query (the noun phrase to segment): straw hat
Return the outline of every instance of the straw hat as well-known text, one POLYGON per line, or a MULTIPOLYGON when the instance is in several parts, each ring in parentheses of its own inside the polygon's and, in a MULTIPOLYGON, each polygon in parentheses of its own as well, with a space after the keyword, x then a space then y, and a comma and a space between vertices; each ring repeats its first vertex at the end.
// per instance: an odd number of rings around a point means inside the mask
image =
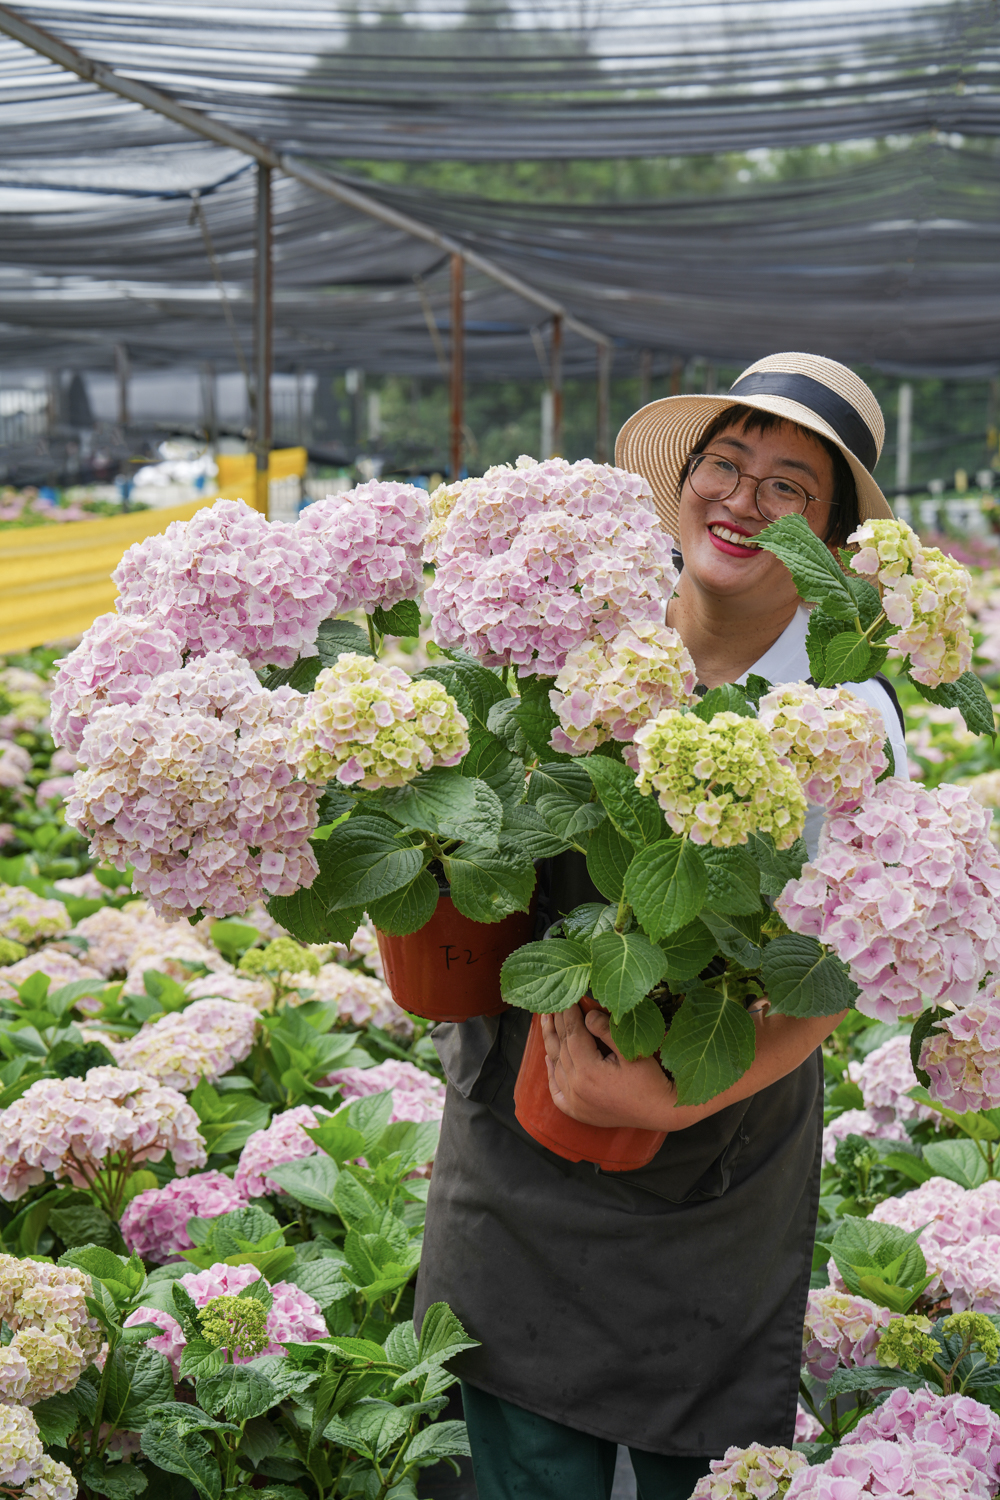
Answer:
POLYGON ((882 412, 871 390, 854 372, 834 360, 797 352, 770 355, 747 367, 727 393, 675 396, 651 402, 628 418, 617 437, 615 459, 617 466, 645 477, 651 485, 658 513, 672 535, 677 533, 680 473, 710 421, 736 403, 771 413, 825 437, 841 450, 855 477, 861 519, 892 518, 893 512, 871 474, 881 451, 885 433, 882 412))

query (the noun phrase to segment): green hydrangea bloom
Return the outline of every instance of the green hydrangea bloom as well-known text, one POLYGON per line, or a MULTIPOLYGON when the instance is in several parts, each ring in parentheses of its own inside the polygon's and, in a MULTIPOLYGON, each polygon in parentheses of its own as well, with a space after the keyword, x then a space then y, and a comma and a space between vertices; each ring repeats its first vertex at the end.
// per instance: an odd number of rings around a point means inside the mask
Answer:
POLYGON ((241 958, 238 966, 240 971, 253 975, 283 973, 299 973, 306 972, 313 976, 318 975, 321 965, 316 954, 287 937, 273 939, 265 948, 254 948, 247 951, 241 958))
POLYGON ((948 1337, 958 1337, 971 1347, 974 1343, 991 1364, 995 1363, 1000 1355, 1000 1332, 986 1314, 968 1311, 948 1316, 941 1325, 941 1331, 948 1337))
POLYGON ((251 1357, 260 1353, 268 1346, 267 1311, 262 1303, 253 1298, 243 1298, 235 1296, 221 1296, 211 1300, 200 1312, 199 1319, 206 1342, 218 1347, 224 1347, 234 1356, 251 1357))
POLYGON ((802 833, 807 805, 796 774, 789 765, 781 763, 764 726, 759 721, 728 712, 716 713, 708 724, 695 715, 668 708, 636 732, 639 766, 636 784, 643 793, 654 790, 674 834, 689 835, 694 843, 725 847, 746 843, 751 831, 770 833, 779 849, 789 848, 802 833))
POLYGON ((12 939, 0 938, 0 966, 6 966, 14 963, 26 956, 28 950, 23 944, 12 939))
POLYGON ((898 1368, 918 1374, 923 1365, 932 1362, 940 1353, 940 1346, 933 1334, 930 1320, 920 1316, 903 1316, 893 1320, 881 1338, 877 1347, 878 1363, 887 1368, 898 1368))

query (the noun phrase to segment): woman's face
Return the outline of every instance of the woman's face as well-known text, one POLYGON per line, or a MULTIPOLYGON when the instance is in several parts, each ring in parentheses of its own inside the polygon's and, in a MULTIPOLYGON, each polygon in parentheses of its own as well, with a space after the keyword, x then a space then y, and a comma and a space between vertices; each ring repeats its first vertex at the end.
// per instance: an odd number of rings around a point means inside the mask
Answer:
POLYGON ((738 425, 713 438, 709 449, 729 459, 744 476, 735 492, 725 501, 706 501, 697 496, 686 478, 681 492, 679 516, 679 545, 684 558, 684 573, 697 588, 712 596, 748 600, 752 597, 772 600, 776 609, 790 606, 797 594, 789 572, 774 555, 753 545, 752 540, 769 524, 755 507, 756 480, 774 476, 786 476, 820 499, 807 504, 803 517, 817 536, 824 537, 832 520, 833 462, 819 441, 784 423, 765 434, 746 432, 738 425))

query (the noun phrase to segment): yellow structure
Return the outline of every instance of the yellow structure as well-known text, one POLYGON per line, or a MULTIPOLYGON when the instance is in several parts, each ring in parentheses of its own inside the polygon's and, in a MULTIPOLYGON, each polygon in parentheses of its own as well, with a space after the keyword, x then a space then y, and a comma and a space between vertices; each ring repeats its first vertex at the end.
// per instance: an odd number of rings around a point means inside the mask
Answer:
MULTIPOLYGON (((130 544, 164 531, 172 521, 190 519, 197 511, 218 498, 246 498, 252 505, 256 475, 253 455, 219 455, 219 493, 178 507, 132 513, 112 518, 37 527, 0 532, 0 655, 81 634, 98 615, 112 609, 117 592, 110 576, 130 544), (226 465, 244 465, 244 470, 226 471, 226 465)), ((271 452, 268 480, 305 473, 306 450, 298 448, 271 452)))

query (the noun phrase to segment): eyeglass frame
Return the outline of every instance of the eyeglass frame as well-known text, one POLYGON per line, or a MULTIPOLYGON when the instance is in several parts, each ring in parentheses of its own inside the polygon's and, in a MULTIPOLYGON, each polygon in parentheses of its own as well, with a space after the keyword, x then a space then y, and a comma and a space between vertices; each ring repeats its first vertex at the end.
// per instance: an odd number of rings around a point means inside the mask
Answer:
MULTIPOLYGON (((755 482, 754 501, 755 507, 762 519, 770 523, 773 519, 765 514, 759 505, 758 496, 760 487, 771 479, 779 479, 786 483, 791 484, 805 496, 806 503, 824 503, 835 506, 839 503, 833 499, 827 500, 807 492, 801 484, 782 475, 773 475, 760 478, 745 471, 740 471, 729 457, 709 450, 690 454, 687 460, 684 476, 690 484, 695 495, 705 503, 713 503, 713 499, 709 499, 700 494, 694 485, 692 475, 692 466, 698 460, 710 457, 731 465, 737 473, 736 482, 728 494, 714 499, 721 502, 729 499, 735 494, 744 478, 749 478, 755 482)), ((804 515, 806 506, 801 510, 793 514, 804 515)))

